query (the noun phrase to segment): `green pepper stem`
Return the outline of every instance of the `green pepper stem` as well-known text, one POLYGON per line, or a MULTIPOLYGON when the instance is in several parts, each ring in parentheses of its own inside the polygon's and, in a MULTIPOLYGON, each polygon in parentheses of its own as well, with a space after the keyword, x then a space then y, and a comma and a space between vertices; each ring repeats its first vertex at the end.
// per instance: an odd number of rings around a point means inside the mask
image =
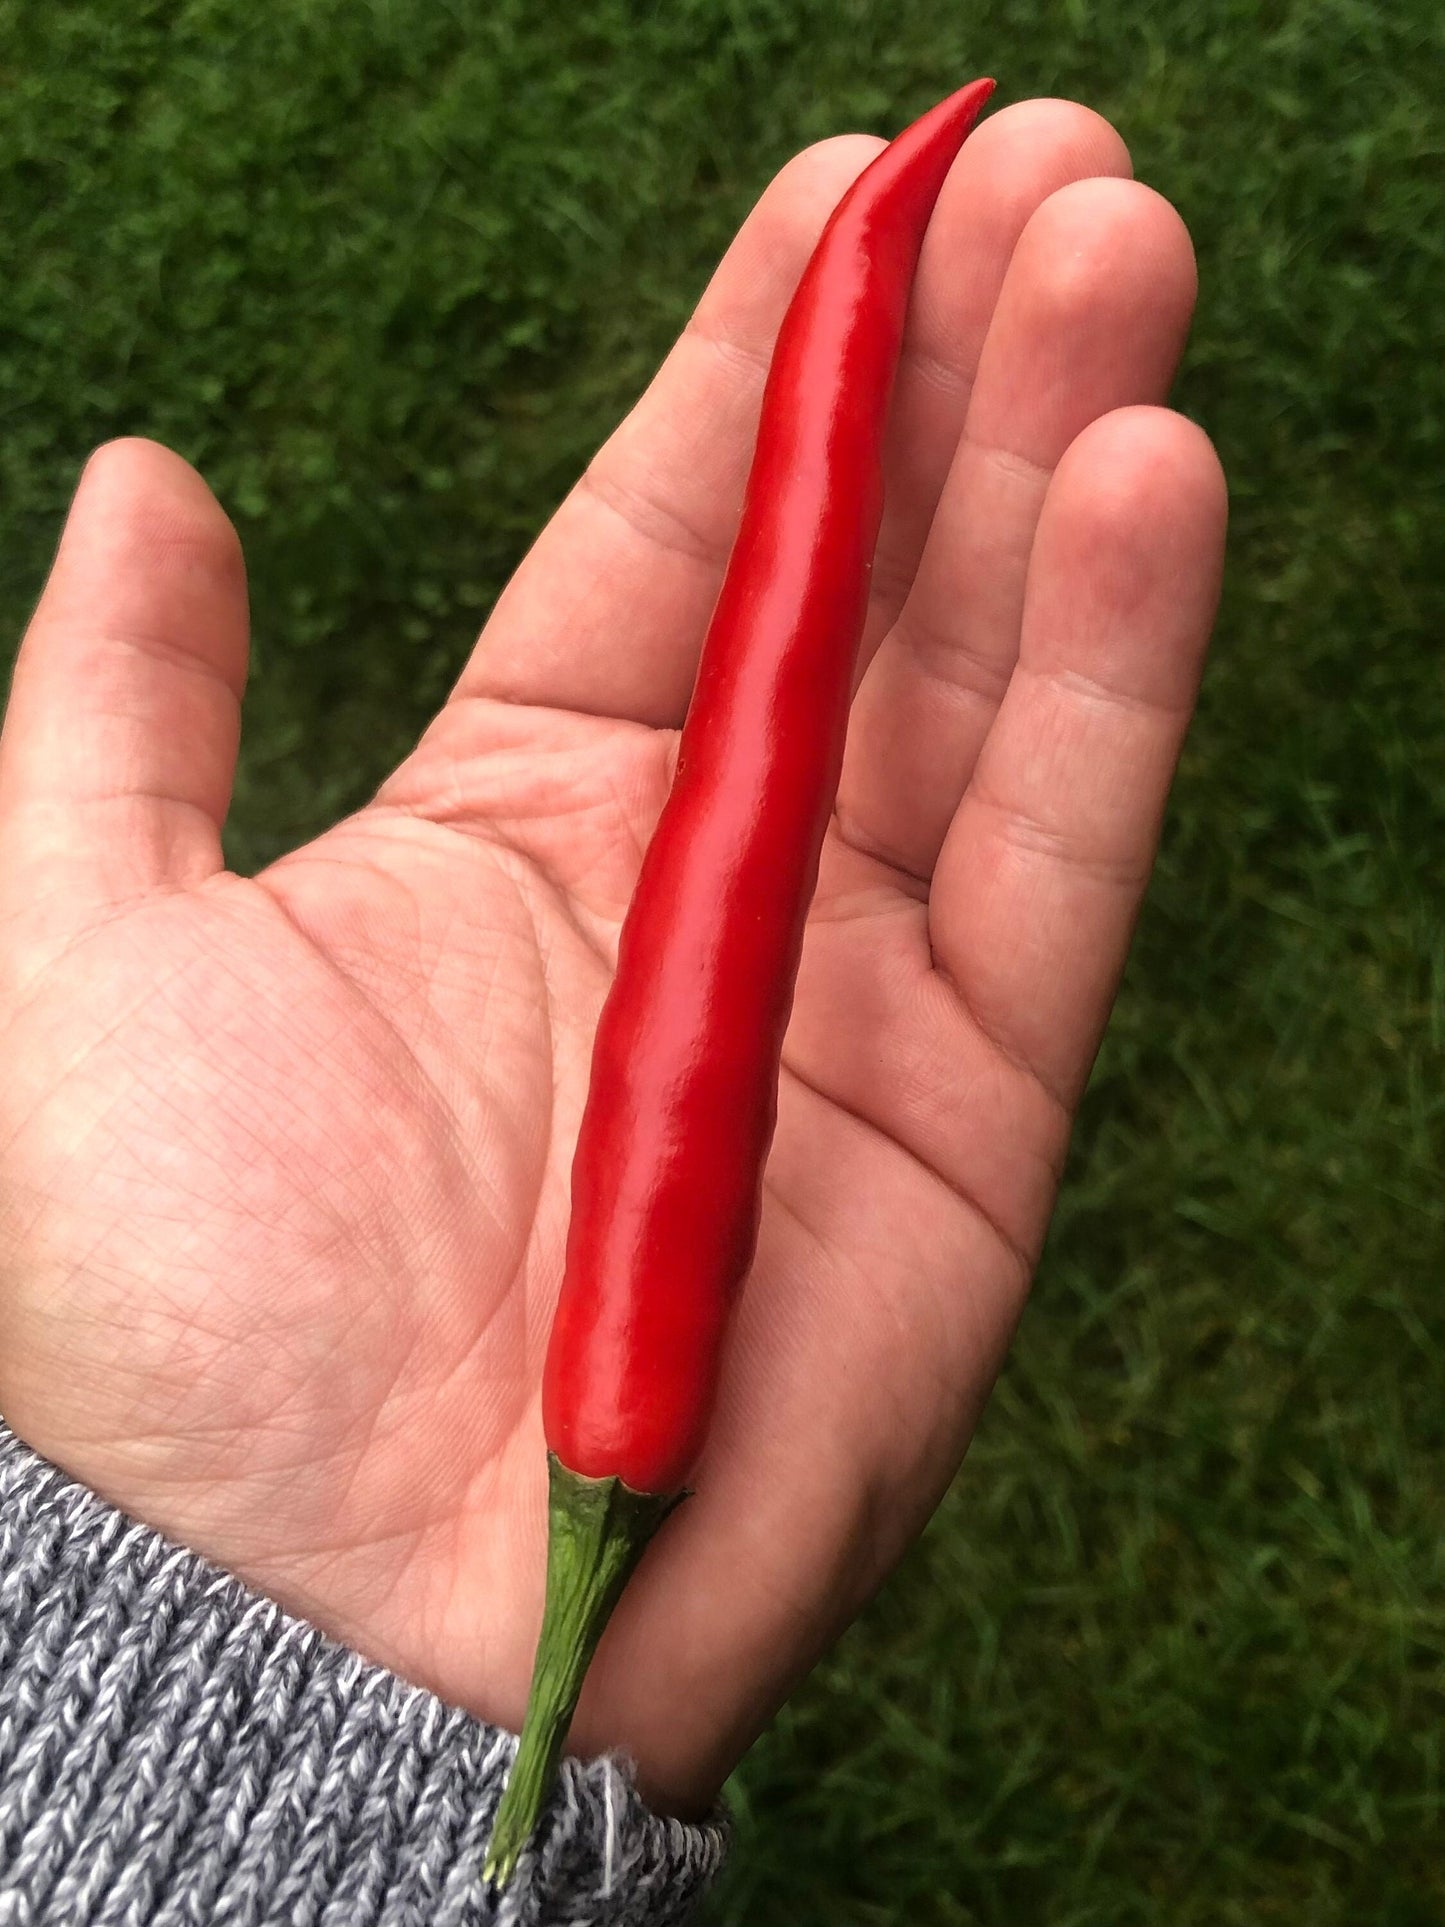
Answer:
POLYGON ((589 1663, 618 1599, 653 1534, 685 1494, 655 1495, 636 1492, 617 1478, 594 1479, 572 1472, 549 1452, 548 1555, 543 1619, 519 1746, 501 1799, 484 1866, 484 1878, 500 1889, 507 1884, 547 1799, 589 1663))

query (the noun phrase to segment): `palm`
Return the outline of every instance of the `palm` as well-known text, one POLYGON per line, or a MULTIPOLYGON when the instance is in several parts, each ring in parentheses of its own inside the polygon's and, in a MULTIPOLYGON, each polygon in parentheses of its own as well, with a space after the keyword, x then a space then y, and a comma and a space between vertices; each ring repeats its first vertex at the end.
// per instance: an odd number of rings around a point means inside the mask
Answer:
MULTIPOLYGON (((639 855, 666 790, 674 733, 718 556, 736 491, 747 437, 725 437, 712 475, 643 493, 637 463, 701 406, 693 358, 746 300, 725 266, 701 327, 527 562, 445 712, 373 804, 253 881, 223 873, 189 795, 158 875, 100 891, 80 858, 73 889, 38 890, 23 863, 10 866, 5 1095, 4 1410, 20 1430, 82 1477, 382 1660, 490 1717, 518 1721, 539 1607, 543 1509, 538 1383, 567 1220, 568 1170, 596 1020, 639 855)), ((1120 614, 1143 638, 1121 673, 1120 729, 1154 721, 1134 799, 1106 850, 1052 851, 1025 765, 1069 756, 1069 725, 1037 702, 993 726, 1039 569, 1026 476, 966 456, 920 522, 929 451, 905 445, 888 529, 900 591, 879 593, 837 820, 823 866, 789 1037, 760 1243, 698 1492, 650 1557, 605 1646, 579 1721, 579 1741, 630 1745, 660 1798, 703 1799, 794 1676, 883 1574, 953 1473, 1023 1297, 1080 1086, 1112 988, 1213 593, 1219 498, 1196 437, 1153 410, 1131 459, 1174 467, 1172 512, 1193 515, 1190 614, 1181 631, 1174 569, 1150 605, 1120 614), (909 680, 931 578, 959 565, 950 517, 995 531, 979 599, 1003 612, 959 642, 956 686, 932 722, 920 708, 936 669, 909 680), (1164 690, 1145 647, 1162 625, 1179 631, 1164 690), (903 730, 919 760, 899 772, 903 730)), ((1180 298, 1159 302, 1157 266, 1128 357, 1084 419, 1150 396, 1178 350, 1180 298)), ((1065 179, 1100 124, 1054 107, 1040 174, 1065 179)), ((190 488, 156 451, 115 452, 127 488, 190 488)), ((1152 196, 1102 183, 1109 226, 1173 221, 1152 196)), ((23 737, 3 771, 17 827, 37 821, 23 737)), ((837 150, 811 158, 814 199, 858 165, 837 150)), ((176 593, 216 601, 227 587, 211 570, 176 593)), ((1007 114, 968 154, 1006 153, 1007 114)), ((1056 462, 1081 427, 1058 403, 1056 462)), ((1023 350, 990 345, 1004 388, 1023 350)), ((733 364, 734 408, 756 398, 733 364)), ((136 784, 141 807, 168 787, 136 784)))

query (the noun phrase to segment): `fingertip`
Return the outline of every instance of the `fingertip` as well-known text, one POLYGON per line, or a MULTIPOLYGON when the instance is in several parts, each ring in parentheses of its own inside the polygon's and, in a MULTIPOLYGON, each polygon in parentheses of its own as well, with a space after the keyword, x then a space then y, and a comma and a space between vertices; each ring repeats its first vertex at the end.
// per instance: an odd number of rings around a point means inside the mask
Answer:
POLYGON ((1139 404, 1118 407, 1090 423, 1074 440, 1059 463, 1050 493, 1054 513, 1065 505, 1083 544, 1136 538, 1140 530, 1174 531, 1195 545, 1203 538, 1222 543, 1228 512, 1228 486, 1221 459, 1208 433, 1197 423, 1167 405, 1139 404))
POLYGON ((795 281, 828 220, 852 184, 887 145, 882 139, 859 132, 829 136, 799 151, 774 175, 746 226, 756 226, 758 240, 774 258, 785 262, 795 281))
POLYGON ((1062 97, 1035 97, 1005 105, 979 123, 968 144, 975 150, 975 163, 988 165, 990 173, 1002 179, 1015 164, 1032 179, 1034 171, 1033 157, 1041 151, 1068 152, 1080 177, 1099 176, 1132 177, 1132 157, 1125 141, 1107 118, 1079 102, 1062 97))
POLYGON ((828 197, 836 199, 888 144, 884 138, 862 132, 842 132, 811 143, 794 154, 776 173, 763 198, 776 194, 785 201, 790 197, 800 197, 815 207, 828 197))
POLYGON ((758 354, 766 354, 787 302, 828 219, 852 183, 887 143, 866 134, 843 134, 820 140, 792 156, 773 176, 739 230, 697 307, 694 323, 731 338, 740 337, 758 354))
POLYGON ((1025 623, 1024 656, 1038 666, 1067 666, 1111 687, 1126 686, 1136 698, 1182 707, 1191 700, 1213 627, 1222 577, 1228 496, 1222 465, 1208 435, 1195 423, 1167 407, 1141 404, 1112 410, 1080 433, 1058 466, 1041 516, 1030 580, 1030 617, 1025 623))
POLYGON ((115 497, 129 499, 138 493, 172 498, 203 512, 208 503, 219 510, 219 504, 203 478, 182 456, 162 443, 140 436, 118 436, 95 446, 85 460, 77 486, 76 494, 103 500, 115 497))
POLYGON ((79 478, 67 528, 78 527, 88 535, 131 552, 189 552, 216 572, 223 586, 233 586, 236 575, 245 576, 240 536, 211 488, 195 468, 174 450, 147 438, 126 435, 98 445, 86 459, 79 478))
POLYGON ((1027 277, 1034 305, 1057 317, 1060 324, 1099 304, 1101 290, 1114 289, 1117 296, 1145 292, 1154 316, 1168 316, 1173 335, 1187 326, 1198 292, 1197 266, 1192 240, 1183 219, 1169 201, 1153 189, 1130 178, 1087 177, 1058 186, 1036 209, 1021 236, 1014 273, 1027 277))

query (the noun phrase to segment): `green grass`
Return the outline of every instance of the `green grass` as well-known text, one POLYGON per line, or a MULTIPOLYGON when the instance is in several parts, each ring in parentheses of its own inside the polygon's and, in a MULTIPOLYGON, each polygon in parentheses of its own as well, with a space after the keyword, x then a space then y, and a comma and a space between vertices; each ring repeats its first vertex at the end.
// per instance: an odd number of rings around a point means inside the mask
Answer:
POLYGON ((0 0, 0 576, 9 639, 21 626, 87 447, 120 430, 158 434, 203 467, 242 529, 252 564, 258 664, 230 851, 252 867, 362 798, 441 695, 491 599, 583 459, 636 394, 730 231, 777 164, 805 140, 855 125, 885 131, 975 70, 997 73, 1003 98, 1070 92, 1115 117, 1144 177, 1177 202, 1197 238, 1201 314, 1177 400, 1216 436, 1233 485, 1231 557, 1218 644, 1123 998, 1084 1111, 1070 1177, 1030 1313, 967 1467, 922 1545, 737 1776, 739 1844, 714 1923, 924 1923, 931 1927, 1431 1926, 1445 1917, 1445 1289, 1445 514, 1445 231, 1440 210, 1445 19, 1436 0, 1161 0, 1149 9, 1061 0, 578 1, 152 0, 42 7, 0 0))

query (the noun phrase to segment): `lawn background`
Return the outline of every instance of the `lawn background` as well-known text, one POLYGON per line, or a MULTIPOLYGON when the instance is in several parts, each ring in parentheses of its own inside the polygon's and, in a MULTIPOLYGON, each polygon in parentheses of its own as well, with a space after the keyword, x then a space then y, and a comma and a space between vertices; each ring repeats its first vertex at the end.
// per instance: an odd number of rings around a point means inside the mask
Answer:
POLYGON ((1158 0, 1146 9, 1064 0, 669 0, 273 0, 0 1, 0 650, 18 637, 85 451, 118 431, 158 435, 201 466, 243 532, 252 571, 257 650, 229 853, 253 868, 363 799, 442 695, 499 586, 584 460, 642 387, 740 216, 796 146, 844 128, 890 130, 975 71, 998 74, 1001 100, 1065 92, 1114 118, 1140 174, 1180 206, 1201 258, 1201 308, 1176 401, 1216 437, 1232 484, 1230 564, 1218 641, 1124 993, 1084 1110, 1066 1190, 1021 1338, 964 1472, 921 1547, 737 1775, 738 1850, 708 1918, 738 1927, 889 1922, 1034 1927, 1437 1926, 1445 1916, 1445 1555, 1445 1188, 1445 541, 1445 212, 1445 19, 1437 0, 1158 0))

